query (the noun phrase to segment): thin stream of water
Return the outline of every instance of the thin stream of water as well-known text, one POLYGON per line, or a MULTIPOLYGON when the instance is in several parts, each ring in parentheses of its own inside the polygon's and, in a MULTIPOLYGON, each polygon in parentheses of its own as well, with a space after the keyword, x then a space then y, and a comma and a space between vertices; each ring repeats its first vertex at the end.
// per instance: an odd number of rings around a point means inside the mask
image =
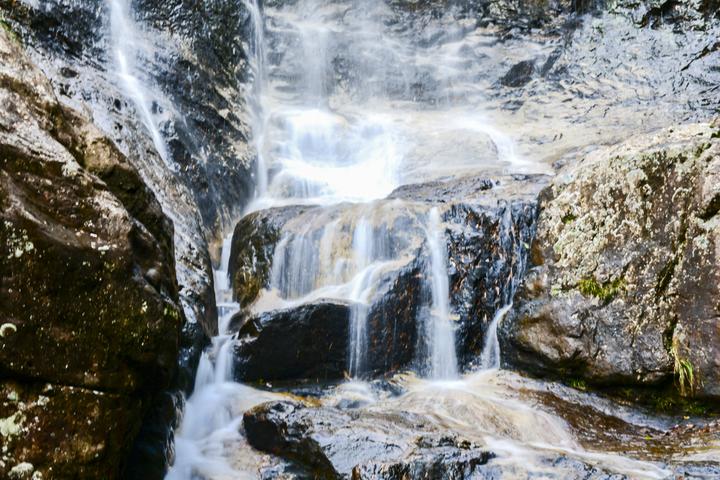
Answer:
POLYGON ((126 96, 132 100, 141 118, 143 124, 149 132, 156 150, 168 168, 172 171, 176 169, 168 155, 167 146, 158 127, 156 116, 152 113, 153 94, 138 76, 139 68, 136 64, 141 52, 145 45, 142 40, 142 35, 132 19, 129 0, 110 0, 110 28, 114 55, 118 74, 126 96))

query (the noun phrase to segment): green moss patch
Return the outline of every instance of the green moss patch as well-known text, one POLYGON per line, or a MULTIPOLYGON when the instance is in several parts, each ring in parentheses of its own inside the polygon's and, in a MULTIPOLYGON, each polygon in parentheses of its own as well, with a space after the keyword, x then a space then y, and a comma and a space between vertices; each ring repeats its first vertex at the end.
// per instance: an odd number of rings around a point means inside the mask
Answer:
POLYGON ((625 283, 623 279, 619 278, 612 281, 601 284, 593 278, 580 280, 577 286, 578 289, 584 296, 597 298, 603 301, 607 301, 613 298, 625 288, 625 283))

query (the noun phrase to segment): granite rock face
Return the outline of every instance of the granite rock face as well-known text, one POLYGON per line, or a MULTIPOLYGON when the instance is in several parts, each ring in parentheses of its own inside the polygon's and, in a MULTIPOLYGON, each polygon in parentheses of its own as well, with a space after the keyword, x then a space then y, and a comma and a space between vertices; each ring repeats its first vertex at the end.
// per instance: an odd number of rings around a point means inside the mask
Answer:
POLYGON ((118 478, 145 414, 176 378, 180 331, 184 321, 175 274, 172 224, 163 213, 155 196, 121 152, 91 122, 58 101, 47 78, 29 61, 17 39, 0 29, 0 162, 0 271, 0 373, 3 401, 0 405, 3 448, 0 476, 11 475, 18 465, 49 478, 118 478))
POLYGON ((516 309, 502 326, 507 362, 535 372, 581 377, 598 384, 656 384, 670 379, 674 374, 681 392, 706 397, 718 397, 718 382, 720 318, 720 257, 718 247, 718 173, 720 166, 720 147, 718 127, 700 124, 665 130, 593 152, 575 167, 561 174, 542 196, 537 236, 533 244, 532 265, 515 300, 516 309))

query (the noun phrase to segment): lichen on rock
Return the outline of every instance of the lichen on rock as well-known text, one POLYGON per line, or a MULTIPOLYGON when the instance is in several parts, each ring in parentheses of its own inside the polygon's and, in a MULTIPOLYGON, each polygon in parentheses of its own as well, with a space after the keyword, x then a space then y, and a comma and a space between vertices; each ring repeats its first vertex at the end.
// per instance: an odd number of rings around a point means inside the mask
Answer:
POLYGON ((174 264, 172 223, 165 217, 156 198, 124 156, 83 115, 59 103, 47 78, 33 65, 22 48, 0 28, 0 184, 0 379, 0 422, 3 450, 0 478, 117 478, 145 413, 159 391, 168 387, 175 374, 182 320, 174 264))
POLYGON ((534 264, 519 294, 516 311, 506 320, 503 335, 507 360, 537 373, 569 374, 599 384, 655 384, 670 380, 676 372, 676 352, 694 366, 699 395, 718 396, 718 367, 720 363, 717 308, 720 295, 720 256, 717 249, 719 232, 715 209, 720 146, 709 125, 699 124, 664 130, 650 135, 632 138, 618 145, 596 151, 560 175, 544 195, 534 248, 534 264))

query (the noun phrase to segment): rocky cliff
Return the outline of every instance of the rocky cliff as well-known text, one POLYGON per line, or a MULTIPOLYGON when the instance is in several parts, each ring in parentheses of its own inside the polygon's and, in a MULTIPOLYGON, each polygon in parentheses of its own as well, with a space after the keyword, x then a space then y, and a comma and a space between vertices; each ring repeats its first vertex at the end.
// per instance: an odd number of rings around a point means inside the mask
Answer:
POLYGON ((140 429, 145 414, 175 379, 181 327, 185 318, 179 302, 173 251, 173 227, 151 190, 117 147, 80 113, 61 104, 44 74, 27 58, 16 36, 0 29, 0 220, 0 319, 0 395, 0 433, 3 445, 0 473, 4 478, 116 478, 124 466, 131 446, 140 429))

